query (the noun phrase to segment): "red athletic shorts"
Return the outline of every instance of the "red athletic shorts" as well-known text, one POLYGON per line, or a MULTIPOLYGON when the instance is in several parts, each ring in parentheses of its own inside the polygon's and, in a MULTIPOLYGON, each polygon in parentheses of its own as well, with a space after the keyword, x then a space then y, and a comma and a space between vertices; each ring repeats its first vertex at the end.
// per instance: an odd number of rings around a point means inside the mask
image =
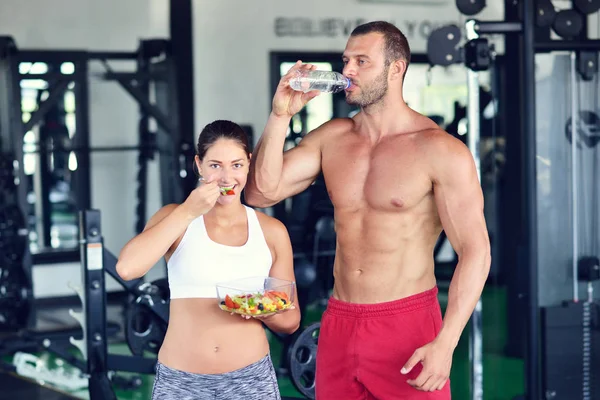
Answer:
POLYGON ((397 399, 416 400, 427 399, 446 400, 450 399, 450 384, 449 380, 442 390, 431 392, 418 391, 405 381, 417 378, 423 367, 419 362, 408 375, 401 374, 400 370, 416 349, 430 342, 437 336, 442 324, 442 317, 437 295, 438 291, 436 287, 427 291, 395 301, 376 304, 354 304, 341 301, 331 297, 322 318, 318 341, 316 365, 316 400, 388 400, 397 399))

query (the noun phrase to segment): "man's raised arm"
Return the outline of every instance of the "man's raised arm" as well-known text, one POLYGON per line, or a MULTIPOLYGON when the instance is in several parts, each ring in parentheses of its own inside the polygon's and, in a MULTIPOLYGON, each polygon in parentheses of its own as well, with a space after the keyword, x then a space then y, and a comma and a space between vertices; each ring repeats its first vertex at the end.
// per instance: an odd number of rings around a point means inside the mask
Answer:
POLYGON ((293 90, 289 85, 289 81, 299 69, 312 69, 316 67, 298 62, 281 79, 273 99, 271 113, 262 135, 253 152, 248 180, 245 190, 245 199, 249 205, 257 207, 268 207, 277 203, 306 189, 314 180, 321 170, 321 151, 317 131, 305 136, 298 146, 284 153, 283 149, 287 132, 291 118, 305 106, 307 102, 318 95, 318 90, 306 93, 293 90))
POLYGON ((245 198, 249 205, 257 207, 269 207, 287 198, 303 191, 315 180, 321 169, 321 150, 317 132, 312 132, 303 138, 297 146, 283 153, 286 132, 289 122, 289 118, 276 116, 272 112, 266 127, 253 153, 248 180, 245 190, 245 198))

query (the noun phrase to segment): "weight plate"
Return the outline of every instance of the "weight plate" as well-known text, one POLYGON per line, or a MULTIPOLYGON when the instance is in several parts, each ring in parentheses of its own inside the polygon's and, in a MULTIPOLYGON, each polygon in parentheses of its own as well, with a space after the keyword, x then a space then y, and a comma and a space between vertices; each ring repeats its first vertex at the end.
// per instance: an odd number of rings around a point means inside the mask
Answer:
POLYGON ((456 0, 456 6, 461 13, 468 16, 471 16, 476 14, 483 10, 486 6, 486 0, 456 0))
POLYGON ((560 11, 557 13, 553 23, 553 30, 561 37, 567 39, 573 38, 580 34, 582 30, 583 26, 583 18, 581 14, 574 10, 570 9, 566 9, 560 11))
POLYGON ((315 399, 315 382, 316 360, 318 340, 318 336, 320 328, 320 323, 314 323, 303 330, 293 343, 290 349, 290 359, 289 363, 292 383, 303 395, 310 399, 315 399))
POLYGON ((155 354, 157 354, 166 334, 167 324, 158 317, 151 309, 152 305, 162 301, 168 302, 170 297, 170 293, 167 279, 163 278, 143 285, 143 294, 134 299, 128 308, 125 329, 126 341, 132 353, 137 356, 143 356, 145 351, 155 354))
POLYGON ((448 66, 460 62, 462 57, 458 45, 461 39, 461 32, 459 27, 455 25, 447 25, 432 31, 427 40, 427 56, 430 63, 432 65, 448 66))
POLYGON ((581 12, 586 15, 594 13, 599 10, 600 10, 600 0, 572 0, 574 6, 581 12))
POLYGON ((552 25, 556 15, 556 11, 551 1, 549 0, 539 0, 536 4, 537 11, 536 14, 536 24, 540 27, 548 27, 552 25))

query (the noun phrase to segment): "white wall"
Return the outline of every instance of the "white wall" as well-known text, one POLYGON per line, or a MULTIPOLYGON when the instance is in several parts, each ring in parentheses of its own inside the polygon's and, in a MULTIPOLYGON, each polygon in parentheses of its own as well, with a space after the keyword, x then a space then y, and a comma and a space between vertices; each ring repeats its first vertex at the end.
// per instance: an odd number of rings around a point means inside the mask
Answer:
POLYGON ((168 0, 129 0, 125 1, 113 0, 96 1, 90 0, 1 0, 0 5, 0 33, 12 35, 20 48, 52 49, 57 48, 73 49, 114 50, 135 50, 139 38, 156 35, 161 36, 168 34, 168 0), (157 17, 164 12, 164 18, 157 17))
MULTIPOLYGON (((102 0, 55 0, 51 1, 29 0, 1 0, 0 5, 0 35, 13 35, 20 49, 71 49, 136 51, 140 39, 154 37, 169 37, 168 0, 102 0)), ((92 155, 92 207, 102 210, 103 234, 107 248, 117 254, 125 243, 133 236, 135 223, 136 153, 104 153, 92 155)), ((132 98, 114 82, 104 82, 90 76, 90 134, 91 146, 134 145, 137 141, 137 129, 138 107, 132 98)), ((79 280, 79 264, 61 264, 53 266, 36 266, 33 271, 34 283, 34 294, 38 297, 72 294, 66 282, 79 280)), ((150 179, 149 212, 154 213, 160 204, 157 169, 153 164, 150 179)), ((125 70, 133 68, 130 64, 112 64, 116 70, 125 70)), ((89 70, 93 73, 102 71, 99 64, 91 63, 89 70)), ((148 277, 164 276, 164 271, 157 268, 148 277)), ((107 281, 108 289, 119 288, 114 281, 107 281)))
MULTIPOLYGON (((339 0, 307 0, 301 1, 261 0, 260 4, 235 0, 197 0, 194 4, 195 88, 196 92, 195 102, 198 132, 206 124, 215 119, 224 118, 253 125, 257 136, 261 133, 269 113, 271 100, 269 69, 269 52, 274 51, 324 51, 342 53, 351 30, 360 23, 380 19, 395 23, 405 34, 414 53, 426 53, 426 37, 433 27, 455 23, 464 26, 465 17, 460 15, 453 0, 339 0), (304 31, 305 35, 293 37, 286 34, 291 31, 304 31), (285 37, 276 35, 276 22, 280 17, 278 31, 286 33, 285 37)), ((503 18, 503 1, 491 1, 477 17, 486 20, 503 18)), ((464 75, 459 75, 457 79, 464 79, 464 75)))

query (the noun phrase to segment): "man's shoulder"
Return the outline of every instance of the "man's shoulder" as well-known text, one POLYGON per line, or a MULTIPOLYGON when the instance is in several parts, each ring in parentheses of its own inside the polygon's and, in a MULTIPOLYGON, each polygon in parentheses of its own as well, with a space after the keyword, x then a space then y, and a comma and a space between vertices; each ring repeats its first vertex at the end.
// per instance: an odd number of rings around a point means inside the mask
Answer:
POLYGON ((310 133, 320 135, 325 134, 325 135, 338 132, 340 133, 349 131, 354 128, 354 120, 350 118, 335 118, 325 122, 310 133))
POLYGON ((433 177, 450 174, 461 175, 465 172, 473 170, 474 164, 473 156, 470 150, 461 140, 441 129, 432 129, 424 132, 421 136, 422 150, 422 154, 425 158, 429 170, 433 177))
POLYGON ((333 140, 334 142, 341 135, 351 132, 354 128, 354 121, 350 118, 336 118, 327 121, 307 134, 304 138, 306 144, 310 143, 313 144, 319 143, 321 145, 326 144, 333 140))
POLYGON ((438 127, 439 128, 429 128, 419 132, 419 139, 423 147, 429 152, 436 154, 442 152, 446 154, 449 152, 460 154, 465 154, 469 153, 468 147, 459 139, 438 127))

